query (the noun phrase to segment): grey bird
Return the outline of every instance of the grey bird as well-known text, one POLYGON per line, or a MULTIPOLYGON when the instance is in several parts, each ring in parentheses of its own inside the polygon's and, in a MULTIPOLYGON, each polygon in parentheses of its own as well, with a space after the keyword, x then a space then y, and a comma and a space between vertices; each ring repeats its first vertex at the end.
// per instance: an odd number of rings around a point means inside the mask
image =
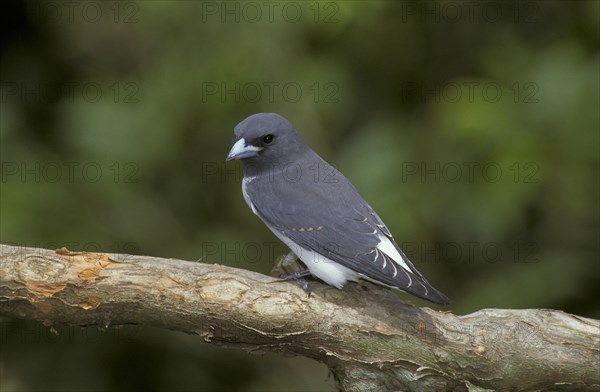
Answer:
POLYGON ((404 291, 437 304, 449 304, 450 300, 444 294, 432 287, 416 269, 399 247, 384 223, 344 175, 325 161, 308 146, 287 119, 275 113, 260 113, 249 116, 235 127, 233 145, 226 160, 243 160, 242 194, 248 206, 267 226, 309 269, 288 277, 299 281, 310 294, 310 288, 302 278, 311 274, 325 282, 340 289, 349 281, 357 281, 362 278, 381 285, 404 291))

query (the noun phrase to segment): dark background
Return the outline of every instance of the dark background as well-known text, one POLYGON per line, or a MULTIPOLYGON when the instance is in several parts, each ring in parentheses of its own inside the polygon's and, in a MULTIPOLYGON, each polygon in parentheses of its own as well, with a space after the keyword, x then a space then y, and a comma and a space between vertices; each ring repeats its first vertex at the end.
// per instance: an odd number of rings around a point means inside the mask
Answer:
MULTIPOLYGON (((101 2, 8 2, 1 2, 1 242, 35 247, 141 254, 211 262, 268 273, 274 258, 286 250, 242 202, 240 162, 224 163, 236 123, 255 112, 277 112, 287 117, 315 150, 343 172, 381 216, 414 263, 434 285, 454 299, 450 310, 461 315, 483 308, 551 308, 600 319, 595 287, 600 287, 599 246, 599 1, 407 2, 209 2, 191 1, 101 2)), ((305 359, 270 355, 259 356, 208 346, 197 337, 149 328, 94 329, 54 326, 0 317, 0 371, 2 391, 57 390, 332 390, 326 367, 305 359)), ((432 305, 404 295, 416 305, 432 305)))

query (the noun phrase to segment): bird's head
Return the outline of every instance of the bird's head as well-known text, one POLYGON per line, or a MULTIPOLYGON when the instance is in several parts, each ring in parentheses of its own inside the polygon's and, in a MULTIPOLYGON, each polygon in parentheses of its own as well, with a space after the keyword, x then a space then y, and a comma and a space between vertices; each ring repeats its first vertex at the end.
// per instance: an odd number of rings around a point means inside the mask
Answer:
POLYGON ((233 145, 226 159, 227 161, 234 160, 246 160, 256 163, 274 163, 274 164, 294 161, 296 157, 308 148, 300 136, 286 118, 274 113, 259 113, 250 116, 245 119, 236 126, 234 130, 234 134, 233 145))

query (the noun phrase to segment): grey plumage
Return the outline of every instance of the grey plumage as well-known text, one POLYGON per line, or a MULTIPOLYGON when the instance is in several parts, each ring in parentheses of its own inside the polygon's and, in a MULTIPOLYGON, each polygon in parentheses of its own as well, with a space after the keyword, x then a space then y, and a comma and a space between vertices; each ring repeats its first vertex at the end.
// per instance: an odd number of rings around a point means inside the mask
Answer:
POLYGON ((286 119, 276 114, 261 113, 250 116, 237 125, 234 132, 234 145, 227 159, 242 159, 244 167, 243 192, 246 201, 253 211, 307 266, 312 274, 328 283, 340 288, 349 280, 365 279, 404 291, 438 304, 449 304, 448 298, 430 285, 416 269, 396 244, 388 228, 348 180, 337 170, 321 158, 309 147, 286 119))

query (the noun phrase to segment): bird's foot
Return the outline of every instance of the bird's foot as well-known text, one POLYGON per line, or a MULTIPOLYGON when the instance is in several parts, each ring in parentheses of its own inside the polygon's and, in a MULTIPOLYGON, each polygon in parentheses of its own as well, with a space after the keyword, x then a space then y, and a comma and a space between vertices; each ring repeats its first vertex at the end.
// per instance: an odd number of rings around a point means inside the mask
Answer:
POLYGON ((277 277, 281 280, 292 280, 302 288, 308 295, 310 298, 311 292, 311 288, 309 282, 304 278, 310 275, 310 271, 300 264, 296 255, 292 251, 286 255, 280 257, 277 261, 270 273, 271 276, 277 277))
POLYGON ((289 280, 293 281, 301 287, 307 294, 310 299, 312 290, 309 282, 304 278, 311 275, 310 271, 307 269, 299 271, 290 274, 280 274, 279 279, 287 281, 289 280))

